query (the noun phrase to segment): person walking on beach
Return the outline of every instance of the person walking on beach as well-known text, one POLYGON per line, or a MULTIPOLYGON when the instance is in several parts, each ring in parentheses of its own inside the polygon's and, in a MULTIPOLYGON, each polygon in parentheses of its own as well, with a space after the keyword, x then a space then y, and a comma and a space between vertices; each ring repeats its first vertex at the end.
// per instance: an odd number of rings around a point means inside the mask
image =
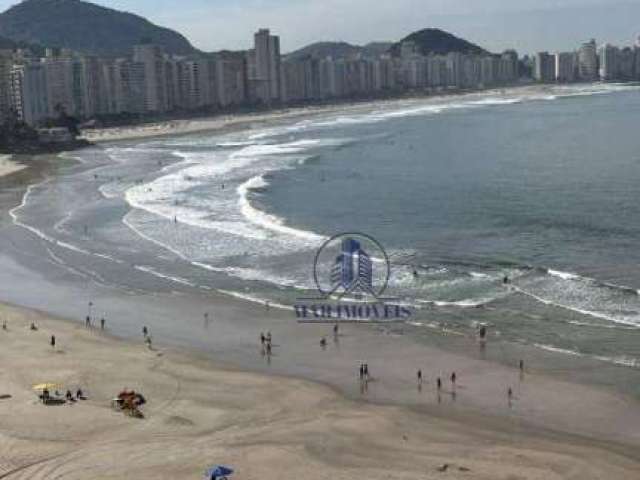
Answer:
POLYGON ((266 336, 266 340, 270 345, 272 341, 272 335, 270 331, 268 331, 266 336))
POLYGON ((363 375, 365 380, 368 381, 369 379, 369 370, 368 365, 366 362, 363 366, 363 375))
POLYGON ((455 372, 453 372, 450 377, 453 389, 455 390, 456 385, 456 381, 457 377, 455 372))
POLYGON ((266 346, 266 352, 268 357, 270 357, 272 353, 272 346, 270 341, 267 341, 266 346))
POLYGON ((337 337, 339 333, 339 328, 338 323, 335 323, 333 327, 333 331, 334 337, 337 337))
POLYGON ((148 328, 145 326, 143 326, 142 331, 144 337, 147 337, 148 335, 148 328))
POLYGON ((437 382, 436 380, 437 388, 438 392, 441 391, 442 387, 442 381, 440 377, 437 377, 437 382))
POLYGON ((262 331, 260 334, 261 345, 264 346, 265 344, 266 339, 264 334, 262 331))
POLYGON ((106 321, 104 317, 102 318, 101 318, 100 322, 101 330, 104 330, 105 329, 105 325, 106 321))
POLYGON ((521 373, 524 373, 524 361, 521 359, 519 362, 519 369, 521 373))
POLYGON ((50 341, 51 346, 54 350, 55 349, 56 341, 55 335, 52 335, 50 341))
POLYGON ((364 364, 360 364, 359 371, 359 377, 361 381, 364 379, 364 364))
POLYGON ((88 329, 91 325, 91 319, 89 315, 87 315, 85 319, 85 325, 88 329))
POLYGON ((484 341, 486 336, 486 326, 482 325, 479 330, 479 337, 481 341, 484 341))
POLYGON ((420 368, 417 372, 417 376, 418 384, 421 385, 423 380, 422 375, 422 371, 420 368))
POLYGON ((6 319, 5 321, 3 321, 2 329, 5 331, 7 331, 8 330, 7 325, 6 319))

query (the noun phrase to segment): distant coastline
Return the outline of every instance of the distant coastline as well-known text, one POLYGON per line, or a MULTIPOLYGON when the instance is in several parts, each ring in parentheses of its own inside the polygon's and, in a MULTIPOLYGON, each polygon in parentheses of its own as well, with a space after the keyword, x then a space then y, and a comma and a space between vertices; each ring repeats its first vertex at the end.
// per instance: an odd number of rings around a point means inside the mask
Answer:
MULTIPOLYGON (((270 109, 241 110, 200 115, 158 118, 149 118, 137 123, 125 123, 121 125, 90 128, 81 128, 79 139, 94 144, 176 135, 185 135, 229 128, 241 128, 261 122, 284 120, 316 114, 329 113, 337 111, 349 111, 375 104, 403 101, 413 101, 479 94, 514 92, 525 89, 536 88, 543 90, 559 86, 568 86, 552 83, 521 82, 499 87, 472 89, 452 89, 433 91, 411 91, 396 95, 388 95, 363 98, 335 99, 325 102, 296 104, 270 109)), ((583 82, 569 85, 592 85, 604 82, 583 82)), ((631 85, 639 82, 620 82, 631 85)), ((81 145, 77 148, 82 148, 87 145, 81 145)), ((619 82, 606 82, 614 84, 619 82)))
MULTIPOLYGON (((240 127, 258 122, 288 119, 311 114, 328 113, 338 110, 350 110, 376 103, 409 100, 432 99, 454 96, 505 91, 531 87, 542 87, 546 85, 529 82, 522 82, 498 87, 475 89, 444 89, 436 91, 411 91, 400 94, 334 99, 324 102, 300 103, 269 109, 242 109, 205 115, 195 115, 144 119, 138 123, 125 123, 121 125, 90 128, 81 128, 80 138, 91 143, 99 143, 173 135, 189 134, 226 128, 240 127)), ((549 87, 555 86, 549 83, 549 87)))

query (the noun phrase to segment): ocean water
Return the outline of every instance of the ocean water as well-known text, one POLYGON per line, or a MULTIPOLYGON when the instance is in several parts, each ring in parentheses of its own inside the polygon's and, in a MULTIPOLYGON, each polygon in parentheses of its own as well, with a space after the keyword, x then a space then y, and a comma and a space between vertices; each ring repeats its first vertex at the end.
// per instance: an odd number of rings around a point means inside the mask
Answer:
POLYGON ((373 236, 384 246, 392 264, 389 293, 412 306, 414 314, 403 328, 403 334, 432 337, 440 332, 471 336, 480 323, 488 326, 491 338, 628 369, 640 367, 640 135, 640 85, 595 84, 560 87, 535 87, 438 98, 382 102, 229 133, 199 134, 116 144, 73 154, 81 162, 59 177, 30 188, 21 205, 12 211, 12 220, 50 245, 51 259, 94 281, 152 290, 156 281, 169 283, 177 290, 215 291, 284 308, 314 289, 312 268, 316 250, 329 236, 354 230, 373 236), (148 283, 114 274, 108 265, 127 265, 150 278, 148 283))

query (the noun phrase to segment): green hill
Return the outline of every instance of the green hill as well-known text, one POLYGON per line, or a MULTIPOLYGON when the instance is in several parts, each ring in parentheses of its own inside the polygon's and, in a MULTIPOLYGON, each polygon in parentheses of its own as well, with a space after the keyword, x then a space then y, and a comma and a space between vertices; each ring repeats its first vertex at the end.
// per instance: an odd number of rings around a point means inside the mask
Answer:
POLYGON ((130 53, 131 47, 142 40, 151 41, 163 47, 168 53, 188 55, 197 51, 184 36, 172 30, 155 25, 140 16, 107 8, 79 0, 25 0, 0 14, 0 35, 13 41, 44 45, 50 47, 68 48, 77 51, 91 54, 120 56, 130 53))
POLYGON ((490 53, 479 46, 439 29, 432 28, 428 28, 413 33, 393 45, 390 50, 394 56, 399 56, 401 43, 407 41, 411 41, 415 43, 419 52, 424 55, 435 54, 443 55, 452 52, 457 52, 467 54, 471 54, 484 55, 490 53))

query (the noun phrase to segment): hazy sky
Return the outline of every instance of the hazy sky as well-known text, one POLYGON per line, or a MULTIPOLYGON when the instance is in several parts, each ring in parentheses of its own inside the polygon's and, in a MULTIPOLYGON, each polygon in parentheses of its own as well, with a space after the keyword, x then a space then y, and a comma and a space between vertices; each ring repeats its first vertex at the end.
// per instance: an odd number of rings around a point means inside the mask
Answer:
MULTIPOLYGON (((281 37, 282 51, 286 52, 318 40, 342 40, 360 44, 378 40, 397 40, 415 30, 427 27, 442 28, 496 52, 513 47, 523 53, 547 50, 573 49, 579 43, 595 36, 596 41, 630 45, 640 33, 640 0, 367 0, 95 0, 95 3, 145 16, 155 23, 180 31, 197 47, 204 50, 241 49, 250 47, 253 32, 259 27, 269 27, 281 37)), ((0 0, 0 8, 6 9, 18 0, 0 0)))

